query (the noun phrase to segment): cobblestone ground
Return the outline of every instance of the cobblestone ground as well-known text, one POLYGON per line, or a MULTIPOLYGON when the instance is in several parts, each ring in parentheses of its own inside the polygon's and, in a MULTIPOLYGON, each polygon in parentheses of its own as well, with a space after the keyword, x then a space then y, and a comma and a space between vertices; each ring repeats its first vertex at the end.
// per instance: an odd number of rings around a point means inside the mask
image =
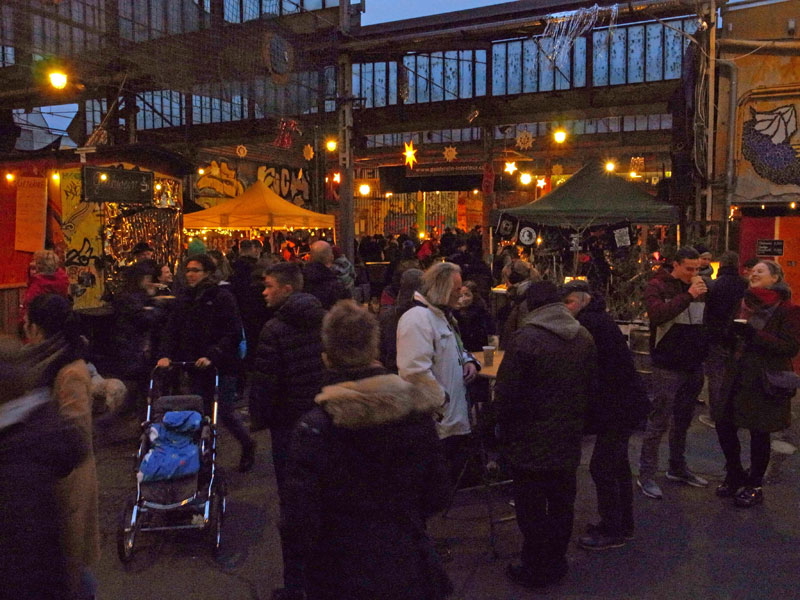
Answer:
MULTIPOLYGON (((708 490, 677 485, 658 477, 666 496, 660 502, 635 495, 636 537, 623 548, 599 552, 585 552, 573 545, 569 552, 570 572, 565 582, 539 595, 508 583, 503 574, 506 564, 516 559, 521 539, 514 521, 497 526, 497 559, 491 553, 484 492, 459 492, 447 518, 436 517, 429 526, 436 537, 450 539, 454 559, 447 566, 456 587, 456 598, 466 600, 511 600, 540 596, 570 599, 781 599, 798 598, 797 577, 800 561, 800 454, 774 454, 763 506, 744 511, 714 496, 713 488, 722 480, 724 463, 713 430, 695 420, 689 433, 689 466, 712 480, 708 490)), ((103 556, 97 570, 100 600, 269 599, 272 588, 280 584, 281 564, 277 528, 277 498, 268 449, 268 433, 258 433, 259 455, 253 472, 243 475, 233 471, 238 459, 238 444, 223 431, 220 462, 228 475, 230 490, 225 532, 227 543, 221 559, 215 561, 203 540, 194 535, 171 533, 145 536, 131 566, 123 566, 116 557, 115 538, 119 513, 125 498, 135 488, 132 465, 135 443, 129 431, 116 431, 117 443, 107 436, 97 453, 99 474, 103 556)), ((593 439, 587 437, 580 471, 574 537, 596 519, 594 489, 587 469, 593 439)), ((800 403, 795 402, 796 426, 776 438, 775 448, 786 451, 798 445, 800 403)), ((514 514, 500 490, 492 495, 496 515, 514 514)), ((636 471, 640 438, 637 433, 631 443, 631 463, 636 471)), ((666 462, 666 448, 662 447, 662 461, 666 462)))

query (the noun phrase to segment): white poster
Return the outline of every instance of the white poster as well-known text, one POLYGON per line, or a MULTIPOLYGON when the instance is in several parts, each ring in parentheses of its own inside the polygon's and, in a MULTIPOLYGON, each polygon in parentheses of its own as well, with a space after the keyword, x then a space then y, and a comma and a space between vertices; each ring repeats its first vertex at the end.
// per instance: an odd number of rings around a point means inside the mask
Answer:
POLYGON ((631 246, 629 230, 627 227, 614 230, 614 236, 616 244, 618 248, 631 246))

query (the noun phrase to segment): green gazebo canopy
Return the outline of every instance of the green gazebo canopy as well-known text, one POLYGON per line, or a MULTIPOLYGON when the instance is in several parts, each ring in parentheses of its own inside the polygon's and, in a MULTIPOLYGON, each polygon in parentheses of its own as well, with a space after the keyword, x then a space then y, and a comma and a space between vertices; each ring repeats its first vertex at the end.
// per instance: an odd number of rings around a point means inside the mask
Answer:
POLYGON ((611 224, 626 221, 635 224, 668 224, 677 223, 679 218, 679 208, 655 199, 636 184, 606 171, 601 162, 592 162, 587 164, 565 182, 538 200, 528 204, 498 212, 512 215, 519 219, 545 226, 553 226, 579 230, 592 226, 611 224))

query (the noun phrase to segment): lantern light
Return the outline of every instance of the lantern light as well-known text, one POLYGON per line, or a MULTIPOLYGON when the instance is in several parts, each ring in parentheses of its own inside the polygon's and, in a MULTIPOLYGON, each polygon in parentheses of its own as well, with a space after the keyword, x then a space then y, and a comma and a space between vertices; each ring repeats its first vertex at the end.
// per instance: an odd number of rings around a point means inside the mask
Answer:
POLYGON ((560 144, 565 142, 567 135, 566 131, 562 129, 559 129, 554 132, 554 136, 553 136, 556 143, 560 144))
POLYGON ((66 73, 59 71, 53 71, 48 74, 49 81, 51 86, 56 89, 60 90, 64 89, 67 85, 68 81, 68 77, 66 73))
POLYGON ((359 193, 363 196, 368 196, 370 193, 371 189, 369 185, 365 183, 360 185, 359 189, 359 193))
POLYGON ((615 170, 616 166, 614 162, 610 161, 608 161, 605 165, 605 170, 608 172, 612 172, 615 170))
POLYGON ((520 178, 520 182, 524 185, 528 185, 532 182, 533 178, 531 174, 529 173, 521 173, 520 178))
POLYGON ((474 189, 473 192, 474 195, 476 195, 480 192, 479 191, 478 189, 474 189))
POLYGON ((197 173, 202 176, 203 175, 205 174, 205 169, 201 167, 202 168, 198 168, 197 173))
POLYGON ((336 183, 341 183, 341 175, 339 172, 335 172, 333 175, 333 182, 336 183))
POLYGON ((54 172, 51 177, 52 181, 57 182, 60 180, 60 175, 58 172, 54 172))
POLYGON ((104 182, 108 180, 108 175, 105 173, 101 173, 99 176, 100 181, 104 182))
POLYGON ((13 173, 8 172, 8 173, 5 174, 5 177, 8 182, 13 182, 15 178, 15 177, 13 173))
POLYGON ((325 146, 328 152, 334 152, 336 151, 338 147, 338 143, 336 139, 331 138, 326 141, 325 146))

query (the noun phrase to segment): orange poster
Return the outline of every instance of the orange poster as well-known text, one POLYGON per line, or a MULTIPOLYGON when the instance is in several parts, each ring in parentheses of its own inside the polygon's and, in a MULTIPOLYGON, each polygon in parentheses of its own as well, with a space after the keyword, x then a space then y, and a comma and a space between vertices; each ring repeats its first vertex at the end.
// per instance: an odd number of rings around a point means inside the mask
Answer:
POLYGON ((46 179, 42 177, 19 177, 17 184, 15 226, 15 250, 33 252, 44 249, 47 210, 46 179))

